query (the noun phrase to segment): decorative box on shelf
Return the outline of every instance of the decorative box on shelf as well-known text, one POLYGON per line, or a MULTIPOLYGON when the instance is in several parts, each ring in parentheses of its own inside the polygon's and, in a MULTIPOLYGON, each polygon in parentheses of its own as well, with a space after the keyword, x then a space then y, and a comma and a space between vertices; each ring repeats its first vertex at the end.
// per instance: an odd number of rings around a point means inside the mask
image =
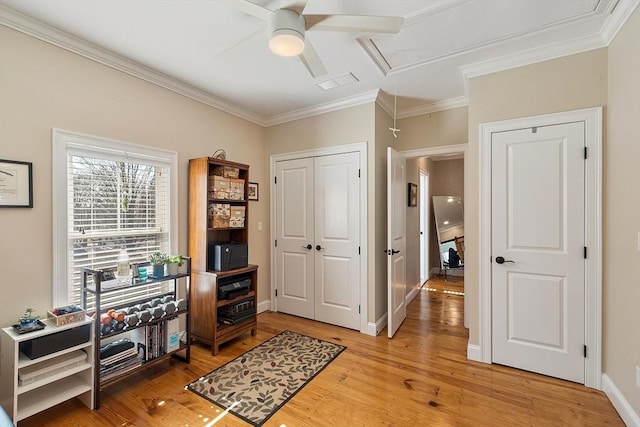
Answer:
POLYGON ((214 199, 229 199, 229 195, 230 191, 231 183, 229 178, 213 175, 215 176, 209 176, 209 187, 213 189, 212 195, 214 199))
POLYGON ((244 200, 245 179, 232 178, 215 175, 211 175, 207 178, 209 179, 209 188, 213 190, 209 192, 209 198, 221 200, 244 200))
POLYGON ((81 308, 77 306, 73 305, 66 306, 52 309, 47 312, 47 316, 50 321, 57 326, 60 326, 75 322, 77 322, 85 320, 86 312, 81 308))
POLYGON ((212 172, 214 175, 221 176, 228 178, 239 178, 239 168, 230 166, 223 165, 213 166, 213 170, 212 172))
POLYGON ((241 228, 245 226, 245 206, 230 206, 230 219, 229 226, 232 228, 241 228))
POLYGON ((230 204, 215 203, 210 205, 209 215, 211 222, 211 228, 227 228, 230 226, 231 208, 230 204))

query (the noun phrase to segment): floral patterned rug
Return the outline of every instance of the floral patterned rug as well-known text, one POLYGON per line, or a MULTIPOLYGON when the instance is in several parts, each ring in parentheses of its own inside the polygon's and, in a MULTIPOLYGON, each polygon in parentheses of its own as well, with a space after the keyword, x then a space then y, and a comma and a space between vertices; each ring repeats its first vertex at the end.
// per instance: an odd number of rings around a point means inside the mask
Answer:
POLYGON ((292 332, 287 330, 277 335, 201 378, 187 385, 188 389, 255 426, 260 426, 340 354, 347 347, 292 332))

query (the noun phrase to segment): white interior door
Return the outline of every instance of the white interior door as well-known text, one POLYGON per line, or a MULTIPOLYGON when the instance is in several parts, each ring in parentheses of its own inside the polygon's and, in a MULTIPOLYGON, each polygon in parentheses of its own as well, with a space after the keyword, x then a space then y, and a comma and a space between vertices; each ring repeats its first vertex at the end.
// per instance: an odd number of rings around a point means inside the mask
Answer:
POLYGON ((359 330, 360 324, 359 304, 360 296, 360 270, 359 249, 360 241, 359 172, 359 153, 347 153, 336 155, 316 157, 314 161, 315 213, 315 319, 323 322, 359 330))
POLYGON ((585 214, 584 152, 585 140, 584 123, 571 123, 492 134, 492 358, 494 362, 573 381, 584 383, 585 305, 585 265, 584 252, 585 214))
POLYGON ((276 170, 276 212, 276 237, 277 245, 275 249, 277 306, 278 311, 313 319, 315 310, 314 265, 315 259, 314 228, 315 220, 314 215, 313 158, 277 161, 276 170))
POLYGON ((388 337, 392 338, 406 317, 406 282, 405 269, 406 259, 405 255, 406 251, 406 206, 407 200, 405 159, 398 154, 393 148, 387 147, 387 247, 388 289, 388 337))

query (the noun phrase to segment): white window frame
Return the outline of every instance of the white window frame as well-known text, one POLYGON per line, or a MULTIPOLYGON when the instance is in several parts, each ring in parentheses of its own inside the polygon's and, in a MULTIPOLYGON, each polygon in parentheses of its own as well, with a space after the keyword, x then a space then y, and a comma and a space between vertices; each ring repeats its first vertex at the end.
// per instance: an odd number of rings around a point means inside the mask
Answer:
POLYGON ((168 213, 170 230, 168 234, 170 253, 177 253, 178 242, 177 238, 178 220, 177 198, 178 172, 177 153, 172 151, 68 131, 54 128, 52 132, 52 172, 53 264, 53 277, 52 296, 54 307, 68 305, 68 263, 69 247, 68 229, 67 158, 69 153, 83 154, 108 159, 131 162, 137 159, 145 163, 170 169, 168 213))

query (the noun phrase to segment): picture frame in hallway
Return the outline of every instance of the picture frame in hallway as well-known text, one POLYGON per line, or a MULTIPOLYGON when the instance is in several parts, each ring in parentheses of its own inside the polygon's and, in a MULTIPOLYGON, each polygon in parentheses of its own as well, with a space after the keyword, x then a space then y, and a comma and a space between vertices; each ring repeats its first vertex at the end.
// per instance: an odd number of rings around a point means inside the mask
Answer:
POLYGON ((32 163, 26 162, 0 159, 0 208, 33 208, 33 186, 32 163))
POLYGON ((416 207, 417 205, 417 184, 412 183, 408 183, 408 206, 411 207, 416 207))

